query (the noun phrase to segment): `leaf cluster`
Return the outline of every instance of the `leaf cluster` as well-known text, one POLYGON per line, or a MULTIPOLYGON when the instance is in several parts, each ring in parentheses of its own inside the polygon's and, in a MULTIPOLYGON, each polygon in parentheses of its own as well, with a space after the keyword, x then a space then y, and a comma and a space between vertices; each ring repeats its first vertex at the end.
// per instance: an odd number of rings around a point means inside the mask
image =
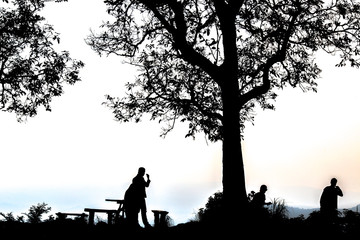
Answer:
POLYGON ((55 32, 52 26, 43 22, 44 18, 39 15, 39 11, 44 7, 44 0, 29 1, 15 0, 8 4, 8 1, 0 6, 0 107, 2 111, 15 112, 20 120, 27 116, 32 116, 36 115, 38 106, 44 106, 46 110, 51 111, 50 104, 52 97, 59 96, 63 93, 63 83, 72 84, 80 80, 79 75, 79 69, 85 65, 80 61, 72 60, 67 51, 58 52, 54 49, 53 45, 60 42, 59 34, 55 32))

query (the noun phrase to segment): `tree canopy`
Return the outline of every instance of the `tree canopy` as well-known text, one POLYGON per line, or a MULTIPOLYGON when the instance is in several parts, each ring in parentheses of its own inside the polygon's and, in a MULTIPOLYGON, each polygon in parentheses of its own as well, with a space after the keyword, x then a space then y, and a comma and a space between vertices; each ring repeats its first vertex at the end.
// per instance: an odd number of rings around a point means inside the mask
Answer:
POLYGON ((44 0, 25 1, 21 0, 2 0, 0 3, 0 109, 4 111, 13 112, 17 115, 19 121, 26 117, 36 115, 38 107, 42 106, 49 111, 51 110, 50 103, 53 97, 60 96, 63 92, 63 84, 73 84, 80 80, 79 75, 79 70, 84 64, 80 61, 71 59, 67 51, 55 51, 54 44, 59 43, 60 39, 59 35, 50 24, 44 23, 45 18, 38 14, 44 6, 44 0))
POLYGON ((315 62, 315 54, 319 49, 332 54, 338 53, 341 58, 339 66, 347 64, 359 67, 359 4, 354 1, 344 0, 331 1, 307 0, 276 0, 221 1, 205 0, 152 0, 107 0, 108 13, 114 17, 113 23, 109 21, 101 25, 105 32, 98 34, 92 34, 88 39, 88 43, 101 54, 109 54, 113 53, 129 58, 131 64, 140 67, 140 73, 136 81, 127 84, 128 95, 122 99, 108 96, 108 104, 114 111, 116 118, 121 121, 139 120, 144 113, 151 113, 151 118, 167 123, 164 129, 165 134, 174 127, 174 120, 189 121, 189 132, 186 136, 191 136, 200 131, 204 131, 211 141, 222 139, 223 100, 221 96, 222 87, 230 82, 222 70, 235 59, 238 91, 233 103, 239 109, 241 128, 247 120, 252 121, 254 116, 253 110, 256 104, 268 109, 274 109, 272 100, 276 98, 275 90, 286 86, 299 87, 305 91, 316 91, 316 81, 321 71, 315 62), (226 23, 231 18, 231 24, 226 23), (235 47, 230 41, 235 41, 235 47), (234 34, 232 40, 230 34, 234 34))

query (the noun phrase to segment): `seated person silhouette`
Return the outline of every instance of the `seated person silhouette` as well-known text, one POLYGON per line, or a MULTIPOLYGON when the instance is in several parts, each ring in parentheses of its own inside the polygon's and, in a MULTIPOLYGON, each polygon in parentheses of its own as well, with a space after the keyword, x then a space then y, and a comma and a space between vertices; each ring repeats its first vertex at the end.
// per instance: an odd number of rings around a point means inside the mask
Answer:
POLYGON ((266 198, 265 193, 267 190, 267 186, 265 185, 261 185, 260 190, 260 191, 255 194, 250 204, 251 208, 252 206, 254 216, 252 217, 259 218, 265 218, 268 214, 267 210, 263 207, 266 205, 266 206, 271 204, 271 202, 265 202, 266 198))
POLYGON ((125 204, 125 211, 128 224, 133 227, 139 227, 138 217, 138 213, 141 211, 142 220, 145 227, 147 228, 152 226, 148 222, 146 212, 147 212, 145 199, 146 197, 146 187, 149 187, 150 183, 149 174, 146 174, 147 178, 147 182, 143 177, 145 174, 145 168, 140 167, 137 175, 133 178, 132 183, 126 191, 124 196, 125 204))
POLYGON ((332 178, 330 182, 330 186, 325 187, 322 193, 320 200, 320 211, 327 220, 332 221, 337 217, 338 200, 338 196, 343 196, 342 190, 337 186, 337 180, 336 178, 332 178))
POLYGON ((255 194, 252 200, 252 203, 255 208, 263 208, 265 204, 266 205, 270 205, 272 203, 270 202, 265 202, 266 198, 265 193, 267 190, 267 186, 265 185, 261 185, 260 190, 259 192, 255 194))

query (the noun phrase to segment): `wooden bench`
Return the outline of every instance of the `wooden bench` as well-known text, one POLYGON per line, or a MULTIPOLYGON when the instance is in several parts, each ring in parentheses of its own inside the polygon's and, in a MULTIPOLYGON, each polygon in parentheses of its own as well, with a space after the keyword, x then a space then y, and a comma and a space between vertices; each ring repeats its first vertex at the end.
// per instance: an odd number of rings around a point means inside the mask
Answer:
POLYGON ((89 223, 90 225, 94 225, 94 220, 95 214, 96 212, 101 213, 107 213, 108 219, 108 224, 111 224, 113 219, 113 215, 117 213, 117 210, 111 209, 101 209, 85 208, 84 210, 85 212, 89 212, 89 223))
POLYGON ((166 227, 166 216, 168 213, 168 211, 158 210, 152 210, 152 211, 154 214, 154 227, 166 227))
POLYGON ((69 213, 60 212, 56 213, 56 214, 59 220, 64 220, 68 217, 66 216, 75 216, 80 217, 80 219, 85 221, 85 218, 89 216, 88 215, 84 213, 69 213))

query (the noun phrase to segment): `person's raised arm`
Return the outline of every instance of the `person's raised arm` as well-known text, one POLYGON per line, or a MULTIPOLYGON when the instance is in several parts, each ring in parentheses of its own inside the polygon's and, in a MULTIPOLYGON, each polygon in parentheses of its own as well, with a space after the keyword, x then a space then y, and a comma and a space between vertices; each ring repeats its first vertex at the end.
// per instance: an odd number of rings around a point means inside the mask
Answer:
POLYGON ((147 188, 149 186, 151 181, 149 175, 150 174, 146 174, 147 178, 146 185, 147 188))
POLYGON ((339 186, 336 186, 337 194, 337 195, 342 197, 343 195, 343 193, 339 186))

